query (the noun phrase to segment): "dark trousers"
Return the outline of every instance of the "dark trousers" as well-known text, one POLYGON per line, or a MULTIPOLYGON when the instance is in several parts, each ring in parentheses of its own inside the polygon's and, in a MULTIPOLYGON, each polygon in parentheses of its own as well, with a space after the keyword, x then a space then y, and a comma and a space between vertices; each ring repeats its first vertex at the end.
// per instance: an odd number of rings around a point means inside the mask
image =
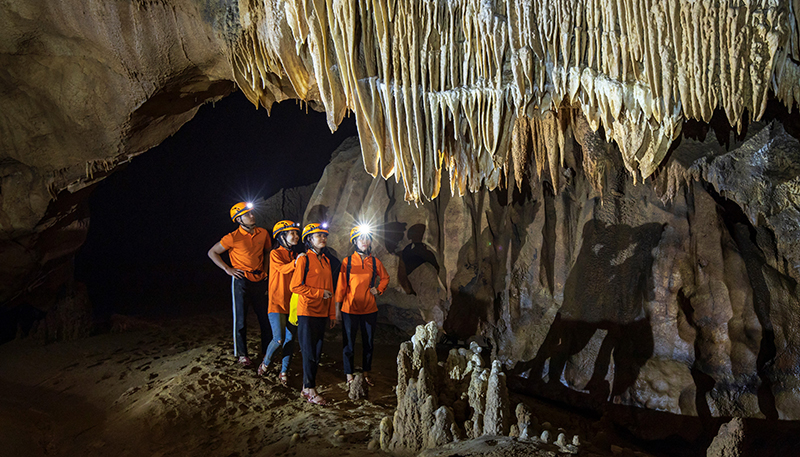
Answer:
POLYGON ((357 331, 361 331, 363 366, 363 371, 370 372, 372 361, 374 345, 374 331, 377 321, 377 312, 368 314, 351 314, 342 312, 343 352, 344 374, 353 374, 353 360, 357 331))
POLYGON ((329 318, 324 317, 298 316, 298 339, 301 349, 303 364, 303 388, 316 388, 315 379, 321 355, 325 330, 328 324, 329 318))
POLYGON ((235 357, 247 356, 246 321, 247 307, 252 305, 258 320, 261 333, 261 353, 265 352, 268 345, 272 338, 271 328, 267 317, 268 299, 266 293, 268 289, 268 281, 252 282, 246 279, 239 279, 232 277, 231 289, 232 293, 233 325, 234 353, 235 357))

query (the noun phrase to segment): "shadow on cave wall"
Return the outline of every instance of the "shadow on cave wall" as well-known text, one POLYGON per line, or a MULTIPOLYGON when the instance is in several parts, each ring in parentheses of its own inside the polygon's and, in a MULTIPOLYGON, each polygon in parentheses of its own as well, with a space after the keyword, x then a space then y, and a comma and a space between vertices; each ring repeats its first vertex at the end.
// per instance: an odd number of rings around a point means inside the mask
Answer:
POLYGON ((767 419, 777 420, 779 417, 772 388, 773 384, 773 367, 777 353, 775 341, 775 334, 770 314, 772 307, 772 295, 764 275, 765 268, 771 268, 767 264, 763 253, 758 244, 758 230, 762 231, 762 238, 767 234, 770 245, 774 242, 763 227, 753 227, 742 210, 735 202, 721 197, 711 190, 711 194, 724 211, 724 219, 726 226, 740 253, 745 265, 750 285, 753 291, 753 306, 762 331, 759 349, 756 362, 756 368, 760 383, 758 387, 757 394, 759 409, 767 419))
POLYGON ((529 361, 518 363, 512 372, 518 375, 526 374, 527 379, 519 378, 524 390, 538 392, 555 390, 557 394, 567 388, 562 381, 562 374, 570 358, 584 350, 598 331, 606 332, 597 354, 591 378, 584 390, 588 392, 588 404, 601 405, 611 397, 624 393, 637 379, 640 369, 652 355, 654 347, 651 327, 643 306, 653 289, 651 270, 653 259, 652 250, 658 245, 663 229, 663 224, 651 223, 636 227, 625 225, 606 225, 597 219, 584 224, 582 248, 566 281, 563 304, 535 358, 529 361), (614 376, 611 384, 607 379, 610 368, 614 376))
MULTIPOLYGON (((535 198, 529 184, 526 180, 521 189, 513 185, 508 189, 499 188, 489 192, 486 198, 472 200, 474 214, 484 214, 491 219, 488 226, 478 235, 479 243, 472 236, 460 249, 457 263, 459 271, 468 272, 472 275, 467 283, 451 288, 451 306, 444 323, 444 330, 451 339, 466 339, 478 333, 481 322, 487 322, 493 325, 501 319, 505 293, 508 287, 506 270, 507 266, 516 264, 529 235, 527 229, 541 211, 548 211, 542 234, 545 243, 555 238, 557 216, 555 212, 555 194, 549 182, 542 184, 541 198, 535 198)), ((552 290, 554 281, 555 246, 550 242, 540 251, 535 251, 529 262, 540 261, 542 274, 548 277, 542 281, 552 290)), ((412 253, 417 263, 428 255, 435 259, 433 252, 424 253, 420 247, 412 253)), ((520 318, 521 311, 518 304, 512 308, 513 318, 520 318)), ((410 239, 413 233, 409 230, 410 239)))
POLYGON ((408 275, 423 264, 428 263, 434 267, 438 274, 440 271, 440 267, 434 253, 423 240, 426 229, 426 225, 422 224, 415 224, 408 228, 406 235, 411 242, 404 247, 399 256, 400 260, 398 268, 398 281, 408 295, 416 295, 416 292, 408 279, 408 275))

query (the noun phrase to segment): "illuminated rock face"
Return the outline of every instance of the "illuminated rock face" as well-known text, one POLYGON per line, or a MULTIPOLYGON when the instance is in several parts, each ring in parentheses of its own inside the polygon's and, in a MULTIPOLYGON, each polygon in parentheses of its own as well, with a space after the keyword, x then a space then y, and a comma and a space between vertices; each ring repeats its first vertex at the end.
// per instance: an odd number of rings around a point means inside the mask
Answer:
MULTIPOLYGON (((373 250, 387 267, 393 280, 379 303, 416 309, 424 319, 437 322, 451 337, 463 339, 478 333, 493 342, 496 357, 512 369, 509 383, 516 388, 599 408, 608 402, 691 416, 744 416, 794 419, 800 416, 796 367, 800 365, 800 318, 798 209, 800 201, 800 143, 774 123, 750 125, 747 137, 723 147, 712 130, 702 142, 684 138, 653 183, 635 185, 622 164, 609 161, 603 169, 603 193, 595 191, 590 178, 580 167, 567 175, 559 195, 546 183, 534 189, 486 191, 451 197, 446 195, 419 207, 402 201, 403 187, 362 175, 358 144, 346 143, 329 165, 310 202, 305 219, 330 221, 329 245, 341 256, 351 253, 346 235, 354 221, 368 221, 382 227, 373 250), (439 279, 413 284, 414 297, 409 297, 409 281, 420 270, 434 272, 439 279)), ((674 429, 654 426, 649 437, 667 436, 674 429)))
POLYGON ((53 269, 54 261, 67 259, 83 240, 53 249, 54 241, 86 232, 85 219, 80 230, 69 228, 87 216, 74 214, 89 193, 76 200, 70 196, 105 177, 114 167, 160 143, 195 115, 200 104, 229 94, 234 88, 226 49, 239 31, 235 3, 228 5, 176 0, 167 2, 143 1, 121 2, 56 0, 52 1, 13 1, 0 3, 0 18, 4 25, 0 34, 0 213, 0 304, 16 298, 22 290, 38 287, 53 269), (63 202, 51 202, 58 194, 63 202))
POLYGON ((722 109, 731 125, 741 128, 743 122, 762 117, 770 89, 789 107, 799 98, 800 48, 795 3, 770 0, 755 2, 716 2, 619 0, 458 1, 332 1, 290 0, 283 2, 261 2, 241 11, 243 35, 234 52, 234 71, 237 83, 252 101, 269 108, 274 101, 290 97, 321 102, 332 130, 349 110, 356 115, 366 169, 371 175, 396 176, 404 183, 406 200, 428 200, 439 195, 442 174, 449 174, 451 190, 459 195, 485 187, 493 189, 510 173, 520 186, 529 175, 548 176, 559 189, 559 170, 568 154, 564 133, 574 127, 562 109, 572 107, 584 115, 593 131, 603 128, 606 140, 617 143, 625 168, 635 177, 648 178, 658 168, 686 118, 709 121, 715 109, 722 109))

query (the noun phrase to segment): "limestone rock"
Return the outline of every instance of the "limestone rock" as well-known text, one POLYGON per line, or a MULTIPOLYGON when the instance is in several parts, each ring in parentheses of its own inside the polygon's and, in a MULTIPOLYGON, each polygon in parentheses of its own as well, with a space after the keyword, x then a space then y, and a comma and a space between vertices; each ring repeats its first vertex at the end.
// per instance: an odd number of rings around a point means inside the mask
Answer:
MULTIPOLYGON (((800 245, 789 232, 794 193, 789 190, 795 179, 795 141, 776 125, 752 124, 748 136, 732 142, 729 151, 721 147, 711 131, 703 142, 685 138, 673 152, 663 173, 651 185, 635 185, 613 166, 604 167, 606 186, 599 195, 584 172, 576 174, 559 196, 541 189, 516 198, 513 190, 452 197, 441 195, 436 205, 359 206, 361 213, 384 214, 376 224, 388 229, 404 223, 409 232, 379 258, 402 258, 403 244, 424 246, 434 256, 421 264, 431 272, 439 267, 439 280, 447 292, 442 329, 447 339, 464 339, 477 333, 491 341, 497 359, 516 365, 507 381, 517 387, 600 410, 604 401, 685 415, 763 414, 773 417, 796 417, 796 378, 790 368, 798 364, 796 320, 799 306, 794 278, 799 274, 791 253, 800 245), (475 221, 467 238, 447 236, 441 219, 475 221), (706 178, 726 192, 727 200, 708 188, 706 178), (706 379, 721 381, 716 389, 703 388, 706 379), (757 162, 744 159, 769 148, 757 162), (424 235, 409 229, 424 221, 424 235), (785 176, 765 157, 775 157, 785 176), (775 230, 783 231, 779 248, 775 230), (765 403, 752 394, 760 389, 765 403)), ((444 362, 450 386, 437 394, 437 401, 447 402, 459 418, 454 385, 483 382, 480 356, 461 354, 459 349, 444 362)), ((341 151, 334 162, 345 159, 347 167, 329 167, 327 184, 316 189, 313 205, 336 206, 335 181, 358 181, 355 151, 341 151)), ((474 438, 484 431, 485 399, 474 393, 463 398, 470 410, 477 412, 463 432, 474 438)), ((364 200, 385 203, 401 189, 364 183, 364 200)), ((635 420, 628 425, 655 439, 676 432, 668 427, 638 427, 635 420)), ((421 365, 422 346, 409 354, 421 365)), ((407 294, 399 284, 391 300, 407 294)))
POLYGON ((475 438, 486 435, 508 435, 510 428, 508 395, 500 363, 494 360, 491 370, 482 368, 479 354, 467 348, 451 349, 446 363, 439 363, 435 353, 439 332, 435 323, 431 322, 423 326, 418 326, 411 343, 403 343, 398 354, 398 405, 390 425, 381 423, 382 450, 403 453, 410 453, 437 447, 467 438, 475 438), (469 404, 469 413, 466 408, 465 398, 469 404), (390 433, 392 438, 383 445, 390 433))
POLYGON ((516 408, 515 413, 517 421, 516 425, 519 432, 519 439, 527 439, 532 436, 534 436, 533 430, 530 428, 535 427, 535 420, 532 416, 530 411, 527 406, 522 403, 519 403, 516 408))
POLYGON ((348 397, 352 400, 359 400, 367 398, 369 390, 369 386, 364 380, 363 376, 360 374, 356 374, 353 379, 349 384, 348 397))
POLYGON ((743 444, 745 437, 745 424, 741 418, 734 418, 729 422, 721 425, 718 433, 707 450, 706 457, 739 457, 743 456, 743 444))

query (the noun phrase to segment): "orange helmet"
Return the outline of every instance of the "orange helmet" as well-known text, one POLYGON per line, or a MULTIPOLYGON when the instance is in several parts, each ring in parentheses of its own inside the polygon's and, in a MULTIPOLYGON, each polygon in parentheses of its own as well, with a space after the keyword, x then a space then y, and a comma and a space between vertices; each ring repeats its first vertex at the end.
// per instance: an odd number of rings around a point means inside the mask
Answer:
POLYGON ((231 207, 230 211, 230 215, 231 219, 235 222, 236 218, 246 213, 251 211, 253 207, 253 204, 249 202, 240 202, 231 207))
POLYGON ((278 222, 274 225, 272 234, 274 238, 279 233, 293 230, 300 231, 300 224, 294 222, 290 220, 283 220, 278 222))
POLYGON ((323 233, 328 235, 327 224, 311 223, 304 227, 302 234, 302 240, 305 241, 308 236, 315 233, 323 233))
POLYGON ((372 231, 371 227, 367 224, 360 224, 360 225, 353 227, 350 232, 350 243, 354 243, 357 238, 362 235, 366 235, 372 238, 372 231))

